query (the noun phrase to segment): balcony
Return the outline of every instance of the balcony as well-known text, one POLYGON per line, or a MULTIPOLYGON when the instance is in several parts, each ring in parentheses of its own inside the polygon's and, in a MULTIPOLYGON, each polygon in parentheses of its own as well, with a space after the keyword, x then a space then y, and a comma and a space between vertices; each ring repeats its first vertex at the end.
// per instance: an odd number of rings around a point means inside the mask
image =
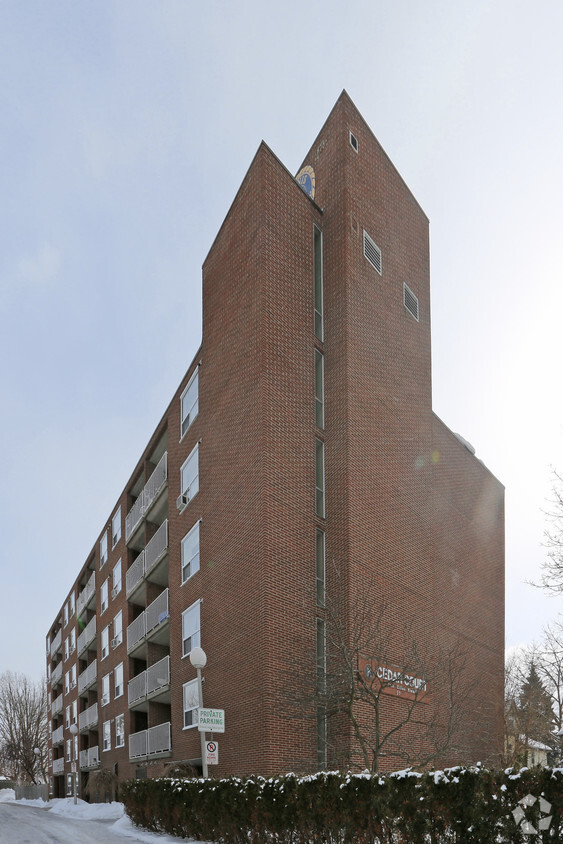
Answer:
POLYGON ((145 584, 146 579, 164 586, 168 581, 168 575, 167 566, 158 566, 166 557, 168 550, 168 520, 166 519, 160 526, 154 535, 126 573, 126 592, 128 600, 137 592, 136 599, 144 597, 144 590, 139 588, 145 584))
POLYGON ((153 756, 167 754, 171 752, 171 740, 170 721, 145 730, 130 735, 129 740, 129 759, 145 758, 153 756))
POLYGON ((52 716, 54 717, 63 710, 63 696, 61 693, 58 697, 53 700, 52 707, 52 716))
POLYGON ((63 743, 64 737, 64 728, 62 724, 60 727, 53 731, 52 738, 52 745, 55 746, 63 743))
POLYGON ((58 684, 62 682, 63 665, 61 661, 53 670, 51 676, 51 684, 54 689, 58 684))
POLYGON ((169 596, 169 589, 167 588, 127 627, 127 649, 128 653, 139 647, 146 640, 150 640, 160 644, 168 644, 169 596))
POLYGON ((78 691, 80 695, 97 682, 97 659, 94 659, 92 663, 78 676, 78 691))
POLYGON ((86 626, 79 636, 77 642, 78 656, 80 656, 96 638, 96 617, 94 616, 86 626))
POLYGON ((53 759, 53 775, 57 775, 64 774, 64 757, 53 759))
POLYGON ((167 698, 161 702, 170 702, 169 689, 170 691, 170 658, 167 656, 151 666, 140 674, 131 679, 128 684, 128 702, 130 708, 134 707, 139 708, 139 705, 150 699, 165 697, 167 698))
POLYGON ((147 482, 126 517, 125 532, 126 543, 128 543, 135 533, 142 521, 158 498, 165 487, 167 482, 167 451, 162 456, 147 482))
POLYGON ((97 704, 94 704, 79 714, 79 732, 85 732, 98 725, 98 708, 97 704))
POLYGON ((77 616, 80 616, 85 609, 93 602, 92 600, 95 596, 95 571, 93 571, 86 585, 78 596, 76 604, 76 610, 77 616))
POLYGON ((96 746, 80 751, 79 760, 80 769, 92 769, 100 767, 99 750, 99 746, 96 746))
POLYGON ((57 652, 61 650, 62 638, 62 630, 59 630, 52 641, 50 650, 51 658, 54 658, 57 652))

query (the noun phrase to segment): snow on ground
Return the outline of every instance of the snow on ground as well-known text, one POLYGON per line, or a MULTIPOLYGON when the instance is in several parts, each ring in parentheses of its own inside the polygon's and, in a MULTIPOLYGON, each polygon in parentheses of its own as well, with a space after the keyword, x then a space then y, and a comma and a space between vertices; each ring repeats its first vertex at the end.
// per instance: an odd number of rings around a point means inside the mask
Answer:
POLYGON ((86 821, 95 820, 114 820, 109 828, 115 833, 134 840, 148 844, 178 844, 184 842, 191 844, 206 844, 190 838, 178 838, 163 834, 158 834, 146 831, 136 827, 125 813, 123 804, 118 802, 106 803, 88 803, 78 798, 75 806, 73 798, 55 799, 46 802, 41 799, 31 800, 15 800, 15 793, 13 789, 1 789, 0 794, 0 802, 16 802, 20 805, 45 809, 55 814, 86 821))

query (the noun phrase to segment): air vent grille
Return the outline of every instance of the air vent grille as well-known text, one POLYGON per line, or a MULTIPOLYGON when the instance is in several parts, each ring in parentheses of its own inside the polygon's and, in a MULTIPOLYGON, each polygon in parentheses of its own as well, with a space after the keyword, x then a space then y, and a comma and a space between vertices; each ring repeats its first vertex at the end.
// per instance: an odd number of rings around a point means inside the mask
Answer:
POLYGON ((405 282, 404 287, 404 306, 418 322, 419 319, 419 303, 418 299, 405 282))
POLYGON ((382 256, 381 251, 372 238, 371 238, 364 229, 364 255, 380 275, 382 274, 382 256))

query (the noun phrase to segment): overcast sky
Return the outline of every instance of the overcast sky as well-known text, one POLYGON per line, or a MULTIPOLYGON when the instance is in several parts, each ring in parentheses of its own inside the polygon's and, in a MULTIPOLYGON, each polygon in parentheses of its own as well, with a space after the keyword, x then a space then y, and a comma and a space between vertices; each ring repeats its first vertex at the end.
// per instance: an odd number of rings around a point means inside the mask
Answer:
POLYGON ((296 170, 342 89, 346 88, 430 219, 434 412, 476 447, 477 454, 506 487, 507 646, 532 641, 563 606, 563 599, 550 599, 524 582, 539 577, 551 465, 563 468, 563 395, 560 373, 563 302, 563 96, 563 5, 557 0, 533 3, 516 0, 403 0, 267 2, 160 0, 0 0, 0 356, 2 465, 0 491, 0 670, 20 670, 37 679, 44 670, 45 634, 201 341, 201 264, 262 138, 292 172, 296 170))

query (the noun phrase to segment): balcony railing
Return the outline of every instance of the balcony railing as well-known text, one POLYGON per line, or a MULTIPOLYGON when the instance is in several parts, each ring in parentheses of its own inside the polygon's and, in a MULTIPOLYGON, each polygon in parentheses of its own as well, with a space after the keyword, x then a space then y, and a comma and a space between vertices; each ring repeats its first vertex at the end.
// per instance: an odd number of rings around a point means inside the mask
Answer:
POLYGON ((135 560, 126 573, 126 594, 128 598, 138 584, 144 577, 145 565, 144 567, 145 559, 145 551, 143 550, 135 560))
POLYGON ((52 742, 53 746, 63 743, 64 737, 64 728, 62 724, 60 727, 53 731, 52 738, 52 742))
POLYGON ((59 630, 52 641, 51 646, 51 656, 53 659, 57 651, 61 649, 62 639, 62 630, 59 630))
POLYGON ((63 706, 63 696, 61 693, 58 697, 53 700, 52 707, 52 714, 54 718, 59 712, 62 712, 63 706))
POLYGON ((155 565, 161 560, 168 548, 168 520, 165 520, 148 543, 145 549, 145 576, 147 576, 155 565))
POLYGON ((86 585, 78 596, 76 604, 76 612, 79 617, 88 604, 95 593, 95 571, 93 571, 86 585))
POLYGON ((94 616, 86 626, 79 636, 77 642, 78 655, 80 656, 85 649, 96 639, 96 617, 94 616))
POLYGON ((125 529, 126 542, 128 542, 143 518, 165 485, 167 480, 167 452, 165 452, 127 515, 125 529))
POLYGON ((88 689, 97 679, 97 659, 94 659, 92 663, 78 676, 78 688, 79 694, 88 689))
POLYGON ((140 674, 132 678, 128 684, 128 701, 130 706, 152 694, 162 688, 168 687, 170 683, 170 658, 167 656, 151 666, 140 674))
POLYGON ((79 714, 79 731, 82 732, 90 729, 98 724, 98 708, 97 704, 94 704, 79 714))
POLYGON ((53 670, 51 676, 51 684, 54 688, 58 683, 62 681, 63 665, 61 661, 53 670))
POLYGON ((53 760, 53 775, 56 775, 64 773, 64 758, 62 757, 53 760))
POLYGON ((97 768, 100 764, 99 755, 99 746, 95 746, 90 748, 80 751, 79 760, 80 768, 83 769, 97 768))
POLYGON ((159 626, 167 621, 169 617, 169 590, 167 587, 127 628, 127 650, 129 651, 159 626))
POLYGON ((145 730, 130 735, 129 740, 129 758, 131 759, 148 756, 171 751, 171 742, 170 721, 145 730))

